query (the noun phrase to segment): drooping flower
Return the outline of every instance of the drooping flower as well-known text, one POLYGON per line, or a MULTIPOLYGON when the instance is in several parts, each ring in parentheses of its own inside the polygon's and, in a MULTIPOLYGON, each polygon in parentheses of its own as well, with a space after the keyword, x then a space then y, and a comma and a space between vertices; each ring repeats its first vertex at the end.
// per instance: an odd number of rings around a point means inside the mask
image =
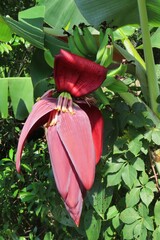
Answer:
POLYGON ((55 57, 54 72, 54 76, 57 90, 60 94, 58 99, 54 98, 54 91, 50 90, 42 96, 40 100, 34 105, 32 110, 25 123, 20 136, 16 156, 16 167, 18 172, 20 172, 20 162, 23 149, 27 137, 37 128, 43 125, 45 129, 48 146, 54 177, 58 190, 64 201, 67 210, 75 222, 78 227, 80 219, 83 204, 83 200, 86 190, 89 190, 93 185, 95 173, 95 167, 99 160, 102 152, 103 120, 101 113, 97 107, 87 104, 84 100, 73 102, 72 97, 82 97, 98 88, 106 78, 106 69, 103 67, 91 61, 75 55, 63 50, 61 50, 60 54, 55 57))

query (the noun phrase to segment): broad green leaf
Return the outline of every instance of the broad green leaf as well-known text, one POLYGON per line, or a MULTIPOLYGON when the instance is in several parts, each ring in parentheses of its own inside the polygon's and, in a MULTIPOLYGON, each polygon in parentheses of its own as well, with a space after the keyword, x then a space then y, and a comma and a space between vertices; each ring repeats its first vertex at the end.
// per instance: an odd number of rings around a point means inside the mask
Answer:
POLYGON ((132 188, 131 191, 126 194, 126 206, 129 207, 133 207, 134 206, 139 202, 140 198, 140 188, 132 188))
POLYGON ((54 234, 51 232, 47 232, 45 235, 43 240, 53 240, 54 238, 54 234))
MULTIPOLYGON (((78 7, 83 15, 87 20, 89 23, 96 27, 105 21, 112 26, 121 26, 131 24, 139 24, 139 17, 137 1, 123 0, 123 5, 121 1, 117 0, 98 0, 100 1, 94 0, 87 1, 85 0, 75 0, 76 3, 78 7)), ((160 24, 160 14, 159 12, 160 4, 159 0, 146 0, 147 6, 147 10, 150 24, 154 26, 159 26, 160 24)))
POLYGON ((122 174, 124 166, 124 164, 119 171, 114 174, 109 174, 107 177, 107 184, 108 188, 109 186, 113 186, 118 185, 121 181, 122 174))
POLYGON ((34 102, 33 101, 33 88, 31 80, 31 78, 27 77, 18 77, 16 78, 8 78, 9 90, 11 100, 14 113, 15 117, 20 120, 21 120, 27 117, 28 113, 30 112, 34 102))
POLYGON ((92 210, 88 210, 86 214, 85 215, 84 220, 84 224, 86 232, 87 238, 89 240, 98 240, 99 238, 101 227, 101 221, 97 219, 96 218, 94 215, 92 210))
POLYGON ((51 54, 54 56, 60 52, 60 49, 63 49, 68 50, 68 44, 60 40, 55 38, 55 37, 45 34, 44 42, 45 48, 50 50, 51 54))
POLYGON ((121 27, 121 28, 117 30, 119 31, 116 30, 112 33, 114 33, 114 38, 115 42, 117 40, 119 40, 123 38, 122 35, 123 34, 120 34, 119 30, 122 30, 125 35, 125 36, 129 36, 133 35, 134 31, 135 33, 136 27, 129 25, 128 26, 121 27))
POLYGON ((158 146, 160 143, 160 129, 158 128, 154 128, 152 131, 152 138, 153 142, 157 144, 158 146))
POLYGON ((115 238, 114 234, 115 236, 114 229, 110 226, 108 227, 107 227, 106 231, 105 231, 103 236, 104 238, 102 239, 107 240, 111 240, 115 238))
POLYGON ((159 48, 160 48, 160 40, 159 42, 160 36, 160 28, 158 28, 151 37, 151 41, 152 47, 159 48))
POLYGON ((146 172, 144 171, 143 170, 141 177, 139 177, 139 179, 142 185, 146 185, 148 183, 149 179, 149 178, 146 172))
POLYGON ((34 26, 24 22, 16 21, 11 18, 7 17, 4 17, 4 19, 8 25, 9 25, 13 32, 22 37, 29 42, 38 48, 43 49, 44 49, 44 34, 42 30, 42 29, 35 27, 34 26))
POLYGON ((153 233, 153 240, 159 240, 160 238, 160 226, 158 227, 157 227, 153 233))
POLYGON ((69 31, 72 29, 73 25, 77 25, 80 23, 87 23, 86 19, 82 16, 74 1, 75 0, 65 0, 61 1, 57 0, 52 1, 50 0, 46 0, 45 3, 45 17, 44 21, 50 26, 53 28, 52 31, 52 35, 61 36, 63 35, 63 31, 65 31, 61 28, 65 28, 65 30, 69 31))
POLYGON ((1 78, 0 81, 0 91, 0 110, 2 117, 6 118, 8 114, 8 88, 9 90, 9 95, 11 99, 11 104, 13 109, 14 115, 18 120, 22 120, 26 118, 27 117, 29 112, 30 112, 34 102, 33 101, 33 88, 31 80, 31 78, 27 77, 10 77, 8 78, 1 78))
POLYGON ((60 200, 53 203, 55 204, 52 206, 53 210, 53 214, 56 221, 57 221, 64 226, 68 226, 72 227, 76 225, 75 224, 69 215, 67 211, 64 206, 65 205, 60 204, 60 200))
POLYGON ((133 167, 138 171, 144 171, 145 170, 145 166, 144 161, 140 158, 136 158, 135 163, 134 161, 133 167))
POLYGON ((129 142, 128 147, 129 151, 131 151, 136 157, 138 155, 141 149, 142 145, 142 141, 141 140, 143 136, 141 134, 135 138, 131 141, 129 142))
POLYGON ((137 225, 139 221, 138 220, 136 221, 131 224, 125 224, 123 228, 123 237, 124 239, 128 239, 129 240, 129 239, 133 240, 134 238, 134 229, 136 225, 137 225))
POLYGON ((122 174, 122 178, 125 184, 131 189, 134 183, 137 178, 137 171, 135 169, 132 165, 127 164, 124 168, 122 174))
POLYGON ((140 192, 140 197, 143 203, 148 207, 149 205, 152 201, 154 197, 154 194, 151 189, 150 189, 146 187, 144 187, 140 192))
POLYGON ((154 213, 156 225, 159 226, 160 224, 160 201, 157 200, 154 208, 154 213))
POLYGON ((53 68, 54 63, 54 59, 50 51, 51 50, 45 50, 44 55, 45 60, 48 65, 52 68, 53 68))
POLYGON ((135 66, 135 75, 139 80, 141 84, 141 88, 143 93, 146 100, 147 102, 148 100, 148 92, 147 83, 146 72, 144 68, 137 58, 137 56, 134 56, 130 54, 127 50, 123 49, 120 45, 114 44, 114 46, 122 55, 123 56, 129 61, 133 61, 135 66))
POLYGON ((153 181, 149 181, 146 185, 146 187, 152 190, 152 192, 157 192, 157 188, 154 182, 153 181))
POLYGON ((139 223, 135 226, 134 231, 134 235, 136 239, 138 238, 140 240, 146 240, 147 238, 147 230, 143 223, 141 222, 143 221, 139 221, 139 223))
POLYGON ((7 24, 2 17, 1 15, 0 18, 0 41, 7 42, 12 38, 12 32, 10 28, 7 24))
POLYGON ((120 217, 121 221, 126 224, 130 224, 134 222, 139 219, 140 219, 140 217, 138 213, 139 212, 137 212, 132 208, 127 208, 121 212, 120 217))
POLYGON ((106 172, 107 174, 110 173, 114 173, 119 171, 124 163, 122 162, 120 163, 110 163, 106 166, 108 167, 106 172))
POLYGON ((97 179, 94 184, 92 188, 88 193, 87 195, 89 199, 89 200, 93 207, 100 216, 104 219, 104 217, 105 213, 111 202, 113 194, 113 189, 111 188, 106 188, 106 183, 101 181, 100 179, 97 179))
POLYGON ((128 88, 123 82, 112 77, 108 77, 104 83, 101 85, 107 87, 108 89, 116 93, 127 92, 128 90, 128 88))
POLYGON ((154 227, 152 218, 148 216, 149 217, 144 218, 143 221, 144 226, 150 231, 154 231, 154 227))
POLYGON ((37 49, 34 54, 32 58, 31 67, 31 76, 34 89, 34 97, 36 98, 42 96, 44 92, 51 88, 50 86, 49 88, 49 83, 48 81, 51 76, 52 78, 53 73, 53 69, 50 67, 49 67, 44 58, 44 52, 42 51, 43 50, 37 49), (39 60, 40 58, 40 62, 39 60))
POLYGON ((8 114, 8 79, 4 79, 0 78, 0 114, 2 118, 7 118, 8 114))
POLYGON ((111 206, 108 210, 107 215, 107 220, 114 218, 116 215, 117 217, 118 212, 119 213, 115 205, 111 206))
POLYGON ((19 196, 22 202, 31 202, 35 200, 35 195, 33 193, 29 192, 21 192, 20 191, 19 196))
POLYGON ((118 228, 121 224, 119 217, 119 214, 117 214, 112 220, 112 224, 114 228, 114 229, 118 229, 118 228))
POLYGON ((149 213, 149 209, 142 203, 141 202, 138 206, 138 211, 140 215, 142 218, 146 218, 147 217, 149 213))
POLYGON ((38 30, 43 28, 43 24, 45 11, 45 7, 42 5, 40 6, 35 6, 26 10, 19 12, 18 16, 18 20, 25 23, 25 24, 30 25, 30 26, 38 29, 38 30))

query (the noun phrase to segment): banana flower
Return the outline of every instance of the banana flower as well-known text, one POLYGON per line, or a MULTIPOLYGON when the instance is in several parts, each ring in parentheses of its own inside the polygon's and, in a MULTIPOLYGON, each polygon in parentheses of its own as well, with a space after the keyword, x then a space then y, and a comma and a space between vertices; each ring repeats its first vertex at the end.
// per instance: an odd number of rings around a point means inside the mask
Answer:
POLYGON ((43 125, 44 126, 50 157, 51 163, 56 184, 59 192, 65 204, 67 210, 77 226, 79 225, 85 192, 91 188, 93 184, 95 175, 95 167, 99 160, 102 152, 103 124, 103 119, 99 109, 83 100, 83 97, 97 89, 106 78, 107 69, 89 60, 70 53, 64 50, 61 50, 59 55, 55 56, 54 71, 54 76, 56 87, 56 94, 59 93, 58 98, 54 98, 55 90, 50 90, 43 95, 35 104, 25 123, 20 135, 16 156, 16 168, 19 173, 20 171, 20 162, 25 142, 29 135, 34 132, 34 130, 43 125))

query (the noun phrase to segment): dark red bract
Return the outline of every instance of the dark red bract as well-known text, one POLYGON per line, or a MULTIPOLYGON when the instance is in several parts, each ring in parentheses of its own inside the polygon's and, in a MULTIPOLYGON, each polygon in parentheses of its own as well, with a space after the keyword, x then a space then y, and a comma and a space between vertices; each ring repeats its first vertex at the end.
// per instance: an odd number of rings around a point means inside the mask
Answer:
POLYGON ((94 62, 84 58, 68 52, 64 50, 61 50, 59 55, 56 56, 54 66, 55 66, 54 71, 54 76, 57 89, 60 93, 64 91, 69 92, 72 96, 76 97, 80 97, 90 93, 97 89, 103 82, 106 79, 107 69, 94 62))

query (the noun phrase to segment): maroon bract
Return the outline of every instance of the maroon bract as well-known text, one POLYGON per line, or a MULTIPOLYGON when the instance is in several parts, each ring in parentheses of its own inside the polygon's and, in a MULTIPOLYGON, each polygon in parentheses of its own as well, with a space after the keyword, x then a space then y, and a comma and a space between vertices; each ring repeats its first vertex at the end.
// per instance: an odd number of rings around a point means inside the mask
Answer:
POLYGON ((54 73, 55 82, 57 87, 57 90, 61 92, 67 91, 68 92, 73 96, 78 97, 80 97, 90 93, 97 89, 102 84, 106 77, 107 69, 94 62, 84 58, 68 52, 64 50, 61 50, 59 55, 56 56, 54 66, 55 66, 54 73))
MULTIPOLYGON (((57 187, 64 201, 66 208, 78 227, 79 224, 85 192, 91 188, 93 184, 95 175, 95 167, 99 160, 102 152, 103 120, 101 113, 95 106, 90 106, 84 100, 80 103, 73 102, 71 95, 80 96, 87 94, 92 90, 93 92, 93 87, 89 77, 89 74, 95 65, 95 63, 61 50, 61 54, 55 57, 55 79, 58 91, 66 91, 61 93, 57 99, 53 97, 54 91, 50 90, 42 96, 40 100, 34 105, 32 110, 23 127, 19 140, 16 157, 16 167, 18 172, 20 172, 20 162, 23 149, 27 137, 37 128, 43 125, 45 129, 51 162, 52 167, 57 187), (70 58, 77 61, 77 64, 88 63, 88 68, 84 67, 85 70, 83 79, 83 72, 81 67, 79 78, 74 78, 75 70, 73 71, 70 58), (63 66, 68 64, 68 68, 64 71, 63 66), (89 85, 85 82, 87 81, 86 76, 88 76, 89 85), (65 61, 63 61, 63 57, 65 54, 65 61), (83 87, 87 87, 83 91, 83 87), (62 59, 58 57, 61 55, 62 59)), ((96 72, 91 76, 94 87, 99 87, 101 83, 105 80, 106 69, 97 64, 98 74, 102 77, 97 79, 96 72), (99 80, 99 83, 94 83, 99 80)), ((75 64, 73 62, 73 69, 75 64)))

